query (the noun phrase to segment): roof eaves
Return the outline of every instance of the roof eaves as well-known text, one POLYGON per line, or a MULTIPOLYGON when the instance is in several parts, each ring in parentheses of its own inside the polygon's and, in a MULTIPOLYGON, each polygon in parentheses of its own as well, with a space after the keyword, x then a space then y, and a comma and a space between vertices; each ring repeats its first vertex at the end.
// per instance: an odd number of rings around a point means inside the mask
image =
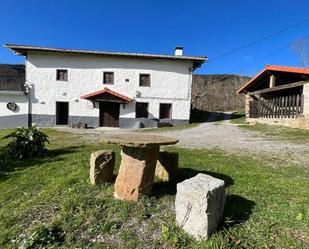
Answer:
POLYGON ((107 93, 111 95, 126 101, 129 102, 131 102, 133 99, 129 97, 114 91, 110 90, 110 89, 106 87, 101 90, 97 91, 87 94, 80 96, 81 99, 90 99, 95 97, 101 94, 107 93))
POLYGON ((205 56, 177 56, 173 55, 153 54, 138 53, 116 52, 103 51, 89 50, 67 49, 59 48, 55 48, 36 46, 25 45, 9 44, 5 44, 4 47, 8 48, 15 52, 19 54, 24 55, 29 51, 36 51, 57 52, 70 53, 91 54, 96 55, 117 56, 130 57, 151 58, 162 59, 183 60, 199 61, 202 65, 207 59, 207 57, 205 56))
POLYGON ((273 65, 266 65, 263 70, 259 72, 256 76, 242 86, 237 92, 239 94, 241 93, 250 85, 262 75, 266 72, 268 71, 285 72, 290 73, 309 74, 309 68, 301 68, 285 66, 273 65))
POLYGON ((252 84, 252 82, 253 82, 267 71, 268 71, 267 66, 259 72, 256 76, 251 79, 240 88, 237 92, 239 94, 243 92, 248 86, 252 84))

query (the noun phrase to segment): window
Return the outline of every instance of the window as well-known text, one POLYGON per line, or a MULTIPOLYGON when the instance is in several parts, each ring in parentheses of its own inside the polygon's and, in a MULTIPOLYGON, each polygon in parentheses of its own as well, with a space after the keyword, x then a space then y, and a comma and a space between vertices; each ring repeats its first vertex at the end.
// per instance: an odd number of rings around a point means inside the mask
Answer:
POLYGON ((172 105, 170 104, 160 104, 160 111, 159 118, 162 119, 171 119, 171 111, 172 107, 171 109, 172 105))
POLYGON ((136 103, 136 118, 148 118, 148 103, 136 103))
POLYGON ((150 74, 140 74, 139 85, 139 86, 144 87, 150 87, 150 74))
POLYGON ((56 79, 59 81, 68 81, 68 70, 61 69, 57 69, 56 74, 56 79))
POLYGON ((104 72, 103 75, 103 84, 114 84, 114 73, 112 72, 104 72))

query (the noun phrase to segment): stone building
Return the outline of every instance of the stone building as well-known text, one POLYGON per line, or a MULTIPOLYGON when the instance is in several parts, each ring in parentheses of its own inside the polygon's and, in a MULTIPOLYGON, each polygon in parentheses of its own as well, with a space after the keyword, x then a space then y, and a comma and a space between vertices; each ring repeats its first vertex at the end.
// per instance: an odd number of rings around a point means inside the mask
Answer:
POLYGON ((238 91, 239 94, 244 92, 245 96, 246 121, 250 123, 261 123, 266 124, 288 126, 288 127, 309 129, 309 68, 302 68, 282 66, 268 65, 252 79, 242 86, 238 91))

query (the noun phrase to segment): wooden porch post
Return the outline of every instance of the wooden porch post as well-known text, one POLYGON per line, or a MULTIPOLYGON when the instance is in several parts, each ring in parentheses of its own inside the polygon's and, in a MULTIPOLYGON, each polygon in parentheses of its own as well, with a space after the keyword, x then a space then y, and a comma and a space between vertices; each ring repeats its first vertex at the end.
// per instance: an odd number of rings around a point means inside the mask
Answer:
POLYGON ((269 88, 271 88, 275 86, 275 77, 276 76, 272 75, 271 74, 269 84, 269 88))

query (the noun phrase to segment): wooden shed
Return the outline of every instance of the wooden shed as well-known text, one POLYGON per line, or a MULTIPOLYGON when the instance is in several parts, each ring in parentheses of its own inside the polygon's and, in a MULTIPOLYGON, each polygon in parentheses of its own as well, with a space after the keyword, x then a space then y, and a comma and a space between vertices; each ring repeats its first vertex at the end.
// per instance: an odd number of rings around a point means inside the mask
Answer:
POLYGON ((239 89, 237 93, 245 93, 245 100, 246 120, 250 123, 262 123, 266 124, 288 126, 288 127, 309 129, 309 68, 302 68, 282 66, 268 65, 258 74, 239 89))

